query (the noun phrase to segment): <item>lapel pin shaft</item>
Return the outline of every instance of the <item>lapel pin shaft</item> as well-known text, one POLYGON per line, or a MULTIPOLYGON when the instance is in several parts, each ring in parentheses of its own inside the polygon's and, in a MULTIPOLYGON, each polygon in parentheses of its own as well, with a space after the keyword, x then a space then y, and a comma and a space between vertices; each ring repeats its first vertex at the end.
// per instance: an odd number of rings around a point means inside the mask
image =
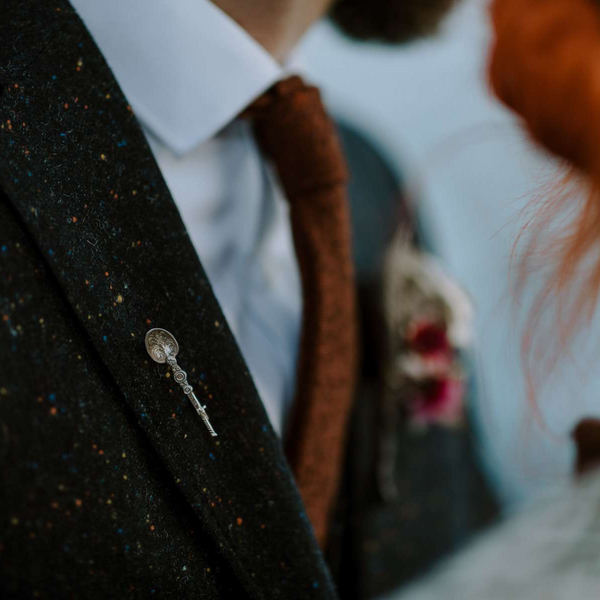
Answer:
POLYGON ((197 412, 202 419, 211 436, 216 437, 217 435, 211 424, 206 410, 206 406, 202 406, 193 391, 193 387, 187 382, 187 373, 181 369, 177 362, 176 357, 179 351, 179 346, 174 336, 166 330, 159 328, 153 328, 147 332, 145 339, 145 345, 148 353, 154 361, 160 364, 166 363, 171 368, 175 380, 181 387, 184 393, 192 403, 197 412))

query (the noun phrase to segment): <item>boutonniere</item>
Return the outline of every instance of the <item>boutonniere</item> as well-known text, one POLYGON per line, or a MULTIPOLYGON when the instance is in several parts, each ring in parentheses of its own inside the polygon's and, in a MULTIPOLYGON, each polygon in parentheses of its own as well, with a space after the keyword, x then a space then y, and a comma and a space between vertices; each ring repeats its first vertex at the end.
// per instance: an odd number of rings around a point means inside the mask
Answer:
POLYGON ((464 417, 466 374, 461 353, 471 342, 473 308, 469 296, 441 268, 434 257, 417 249, 400 232, 391 245, 385 261, 383 286, 384 315, 387 331, 387 348, 384 374, 387 402, 395 402, 405 421, 414 429, 425 429, 431 425, 455 427, 463 423, 464 417))

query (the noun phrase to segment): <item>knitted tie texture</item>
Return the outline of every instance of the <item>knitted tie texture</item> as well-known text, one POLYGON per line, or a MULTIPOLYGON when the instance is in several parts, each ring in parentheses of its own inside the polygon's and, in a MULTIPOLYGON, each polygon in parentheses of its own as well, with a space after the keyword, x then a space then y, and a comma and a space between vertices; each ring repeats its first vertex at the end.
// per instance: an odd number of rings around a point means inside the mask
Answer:
POLYGON ((333 124, 324 107, 317 88, 306 84, 296 76, 278 83, 256 101, 243 115, 253 121, 256 137, 264 155, 272 161, 290 206, 290 217, 295 249, 301 275, 303 292, 303 318, 295 398, 285 444, 286 452, 318 541, 322 547, 326 544, 331 514, 335 504, 341 476, 347 426, 353 398, 357 361, 357 321, 354 276, 351 249, 351 231, 346 189, 347 169, 340 143, 333 124))

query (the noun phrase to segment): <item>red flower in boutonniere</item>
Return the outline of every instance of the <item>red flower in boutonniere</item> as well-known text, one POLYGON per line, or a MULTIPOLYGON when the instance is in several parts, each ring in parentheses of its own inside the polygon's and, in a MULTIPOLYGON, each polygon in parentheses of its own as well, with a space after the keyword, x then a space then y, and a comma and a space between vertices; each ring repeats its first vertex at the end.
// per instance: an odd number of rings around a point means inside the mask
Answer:
POLYGON ((411 350, 425 357, 431 357, 449 354, 451 347, 447 334, 446 327, 433 322, 419 322, 412 325, 408 333, 408 343, 411 350))
POLYGON ((427 381, 422 387, 420 394, 415 398, 410 409, 412 423, 416 425, 427 425, 437 423, 443 423, 447 425, 457 425, 462 421, 463 415, 465 385, 463 380, 459 379, 448 378, 427 381))
POLYGON ((420 318, 415 320, 406 327, 406 352, 398 365, 413 391, 408 393, 405 402, 409 423, 420 428, 435 424, 454 426, 462 423, 465 391, 464 376, 457 350, 450 341, 445 324, 420 318))

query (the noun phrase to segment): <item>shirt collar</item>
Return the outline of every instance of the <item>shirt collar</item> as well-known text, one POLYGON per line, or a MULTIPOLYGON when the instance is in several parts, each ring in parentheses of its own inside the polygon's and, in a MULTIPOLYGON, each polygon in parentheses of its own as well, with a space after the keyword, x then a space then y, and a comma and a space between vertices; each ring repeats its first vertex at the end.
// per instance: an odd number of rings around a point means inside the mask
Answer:
POLYGON ((208 0, 71 0, 101 50, 137 116, 147 128, 176 154, 184 154, 213 136, 231 121, 258 96, 284 75, 284 68, 239 25, 208 0))

